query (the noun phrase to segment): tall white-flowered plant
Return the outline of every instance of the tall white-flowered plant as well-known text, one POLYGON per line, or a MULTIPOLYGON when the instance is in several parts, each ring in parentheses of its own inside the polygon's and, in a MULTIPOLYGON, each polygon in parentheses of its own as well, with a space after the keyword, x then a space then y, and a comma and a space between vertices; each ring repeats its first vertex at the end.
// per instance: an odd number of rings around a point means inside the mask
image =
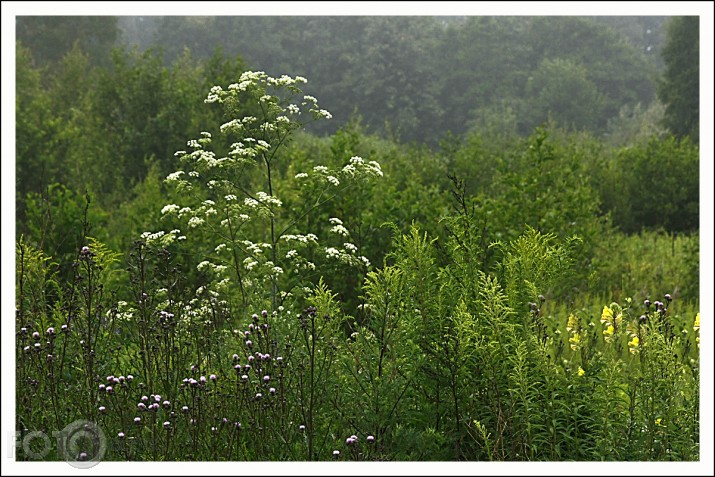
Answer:
MULTIPOLYGON (((202 131, 201 137, 187 141, 187 149, 175 153, 181 164, 179 169, 168 175, 165 182, 174 186, 182 202, 164 205, 161 214, 178 218, 189 232, 193 229, 205 229, 217 242, 210 256, 200 257, 199 270, 212 275, 214 285, 225 289, 234 284, 239 288, 244 305, 253 296, 268 289, 275 309, 279 298, 289 292, 278 293, 282 279, 316 269, 315 264, 306 259, 306 250, 320 251, 319 238, 313 233, 297 233, 294 222, 281 218, 280 210, 283 204, 274 189, 275 164, 281 150, 296 131, 313 121, 331 118, 331 113, 319 107, 316 97, 304 94, 299 85, 307 83, 306 78, 283 76, 276 79, 263 72, 244 72, 238 81, 226 87, 213 86, 204 102, 221 104, 233 117, 217 128, 230 144, 226 155, 217 154, 212 148, 212 134, 202 131), (257 167, 263 172, 259 190, 250 190, 245 179, 251 168, 257 167)), ((304 217, 314 209, 336 197, 353 183, 383 176, 379 163, 355 156, 346 160, 344 167, 334 170, 322 165, 295 175, 298 187, 315 187, 322 192, 318 201, 304 204, 299 216, 304 217)), ((336 219, 331 219, 331 234, 341 239, 342 247, 323 247, 324 256, 347 265, 368 268, 370 262, 361 255, 350 239, 350 232, 336 219)))

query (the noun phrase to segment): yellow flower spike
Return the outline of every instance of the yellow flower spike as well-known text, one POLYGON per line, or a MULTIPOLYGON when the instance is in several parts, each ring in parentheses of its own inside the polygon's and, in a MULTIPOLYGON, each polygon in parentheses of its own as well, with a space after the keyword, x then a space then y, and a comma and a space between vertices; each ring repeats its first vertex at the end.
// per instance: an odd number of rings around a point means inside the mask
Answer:
POLYGON ((700 315, 699 311, 696 315, 693 327, 693 330, 698 331, 699 331, 700 325, 700 315))
POLYGON ((662 418, 658 418, 655 420, 655 424, 658 426, 661 426, 662 424, 662 418))
POLYGON ((630 353, 634 354, 638 352, 639 340, 638 336, 633 336, 631 341, 628 342, 629 349, 630 353))
POLYGON ((607 306, 604 306, 602 313, 601 319, 601 323, 605 323, 610 322, 613 317, 613 313, 611 309, 607 306))
POLYGON ((576 328, 578 324, 578 320, 577 319, 573 313, 572 312, 569 316, 568 321, 566 328, 566 330, 570 332, 576 328))
POLYGON ((606 330, 603 331, 603 334, 607 336, 612 336, 615 330, 613 326, 609 324, 606 330))
POLYGON ((579 366, 578 370, 577 372, 578 376, 583 376, 585 373, 586 372, 582 369, 583 368, 579 366))
POLYGON ((575 332, 571 338, 569 338, 570 346, 571 350, 577 350, 579 349, 580 341, 580 334, 575 332))
POLYGON ((618 314, 615 319, 615 321, 616 325, 620 325, 622 321, 622 313, 618 313, 618 314))

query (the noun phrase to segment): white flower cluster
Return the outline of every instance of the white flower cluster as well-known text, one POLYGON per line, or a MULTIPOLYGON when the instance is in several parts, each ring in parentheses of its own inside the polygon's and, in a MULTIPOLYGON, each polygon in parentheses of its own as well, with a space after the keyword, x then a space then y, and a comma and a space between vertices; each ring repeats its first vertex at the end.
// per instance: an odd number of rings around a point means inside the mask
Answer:
POLYGON ((281 207, 282 203, 279 199, 266 193, 262 191, 256 193, 257 199, 265 206, 269 206, 281 207))
POLYGON ((166 177, 166 181, 176 181, 180 179, 180 178, 184 173, 184 171, 180 170, 171 173, 166 177))
POLYGON ((162 208, 161 213, 162 215, 171 214, 172 214, 179 211, 180 209, 179 205, 173 204, 168 204, 162 208))
POLYGON ((329 231, 338 235, 346 237, 349 236, 349 232, 344 226, 339 224, 334 226, 329 231))
POLYGON ((195 228, 205 223, 205 220, 202 218, 194 216, 189 219, 188 223, 189 227, 194 228, 195 228))
POLYGON ((317 244, 318 242, 318 237, 311 233, 306 235, 294 234, 288 234, 284 235, 279 238, 287 243, 294 241, 304 244, 310 244, 308 243, 317 244))
POLYGON ((325 247, 325 255, 327 259, 336 260, 346 265, 353 266, 363 266, 367 269, 370 265, 369 261, 365 256, 356 256, 357 248, 354 244, 346 243, 349 251, 341 250, 334 247, 325 247))
POLYGON ((167 246, 175 241, 186 240, 186 236, 180 235, 180 229, 175 229, 168 232, 163 231, 151 232, 144 232, 139 236, 148 246, 155 243, 163 247, 167 246))

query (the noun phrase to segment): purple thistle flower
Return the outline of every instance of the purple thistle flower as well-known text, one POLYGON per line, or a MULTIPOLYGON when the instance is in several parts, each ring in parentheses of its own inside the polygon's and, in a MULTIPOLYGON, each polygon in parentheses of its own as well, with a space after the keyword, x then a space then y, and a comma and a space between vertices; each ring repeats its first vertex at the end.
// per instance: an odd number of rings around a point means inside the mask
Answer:
POLYGON ((233 354, 232 358, 234 362, 238 360, 239 358, 238 354, 233 354))
POLYGON ((161 395, 157 395, 159 394, 155 395, 154 394, 154 399, 157 403, 161 402, 161 395))
POLYGON ((98 387, 98 389, 100 392, 104 392, 106 387, 104 384, 100 384, 98 387))
POLYGON ((247 340, 246 339, 245 344, 248 348, 251 348, 253 344, 251 340, 247 340))
MULTIPOLYGON (((46 332, 47 335, 51 335, 50 336, 55 334, 55 329, 53 327, 49 327, 46 332)), ((668 296, 670 295, 665 295, 668 296)))
POLYGON ((32 335, 34 339, 39 339, 40 337, 40 336, 39 332, 36 331, 35 333, 34 331, 32 335))
POLYGON ((258 400, 262 399, 262 393, 258 393, 255 395, 255 399, 258 400))
POLYGON ((665 297, 664 295, 665 300, 670 301, 668 302, 672 301, 672 296, 669 294, 665 294, 665 297))
POLYGON ((270 394, 275 395, 276 391, 277 390, 273 387, 272 386, 269 390, 270 394))
POLYGON ((134 419, 134 423, 137 425, 141 424, 141 418, 139 417, 135 417, 134 419))
POLYGON ((239 423, 238 421, 234 423, 234 425, 236 429, 240 429, 242 427, 240 421, 239 423))
POLYGON ((259 321, 259 318, 257 314, 253 314, 252 317, 252 318, 254 321, 255 322, 259 321))
POLYGON ((211 381, 215 382, 217 380, 217 376, 215 374, 211 374, 209 378, 211 381))
POLYGON ((254 324, 252 323, 251 322, 248 326, 249 330, 252 331, 254 330, 254 324))
POLYGON ((182 407, 182 411, 183 413, 187 413, 189 411, 189 407, 185 405, 185 406, 182 407))
POLYGON ((117 379, 118 382, 120 383, 124 383, 126 379, 123 375, 120 375, 117 379))
POLYGON ((141 401, 145 402, 145 403, 150 399, 145 395, 141 397, 141 401))
POLYGON ((50 361, 54 360, 54 356, 52 354, 48 354, 46 358, 48 360, 46 361, 50 361))
POLYGON ((350 438, 357 442, 358 441, 358 437, 355 435, 351 435, 350 438))
POLYGON ((374 436, 370 435, 368 435, 366 439, 368 443, 373 443, 375 439, 374 436))
POLYGON ((67 332, 69 330, 68 325, 64 324, 61 327, 61 331, 63 332, 67 332))
POLYGON ((88 456, 86 452, 81 452, 78 457, 78 460, 81 461, 86 461, 88 456))
POLYGON ((263 378, 264 383, 268 383, 270 380, 271 379, 269 375, 265 375, 263 378))
POLYGON ((163 426, 165 429, 169 429, 171 427, 171 423, 169 421, 165 421, 163 424, 163 426))
POLYGON ((244 367, 244 368, 246 371, 246 372, 250 371, 251 367, 251 365, 250 364, 246 364, 244 367))
POLYGON ((124 439, 125 435, 123 432, 119 432, 118 434, 118 438, 120 439, 124 439))
POLYGON ((356 441, 350 437, 346 439, 346 444, 350 446, 351 445, 353 445, 356 441))
POLYGON ((251 362, 253 362, 255 358, 254 357, 253 355, 249 355, 248 357, 248 361, 251 362))
POLYGON ((651 301, 647 299, 644 302, 644 306, 649 307, 650 307, 651 303, 651 301))
POLYGON ((334 450, 333 453, 333 457, 338 458, 340 455, 340 451, 338 450, 334 450))
POLYGON ((141 402, 137 404, 138 409, 141 411, 145 411, 146 409, 146 405, 142 402, 141 402))
POLYGON ((238 364, 234 366, 234 369, 238 372, 240 372, 242 370, 242 366, 239 364, 238 364))
POLYGON ((306 426, 301 424, 299 427, 300 432, 301 431, 305 431, 306 427, 306 426))
POLYGON ((113 394, 114 390, 112 386, 107 386, 106 388, 106 392, 109 394, 113 394))
POLYGON ((280 356, 276 358, 276 362, 280 365, 279 366, 283 364, 283 358, 280 356))
POLYGON ((169 401, 167 400, 165 400, 162 404, 162 406, 166 409, 170 409, 171 405, 169 401))
POLYGON ((131 374, 126 377, 127 382, 131 383, 132 382, 134 378, 131 374))
POLYGON ((112 382, 113 384, 114 376, 112 375, 110 375, 106 377, 106 381, 111 384, 112 382))
POLYGON ((248 380, 248 376, 245 374, 241 376, 241 380, 245 382, 246 381, 248 380))
POLYGON ((21 335, 22 334, 26 334, 27 333, 27 329, 26 327, 22 327, 20 330, 21 335))
POLYGON ((88 254, 90 250, 88 246, 83 246, 81 249, 81 253, 84 254, 88 254))
POLYGON ((267 318, 268 314, 267 310, 263 309, 265 310, 262 310, 261 315, 264 317, 262 318, 267 318))
POLYGON ((101 413, 105 413, 106 411, 106 407, 104 406, 99 406, 98 411, 101 413))
POLYGON ((205 385, 207 381, 206 377, 201 375, 199 380, 202 385, 205 385))
POLYGON ((115 384, 120 384, 120 382, 119 378, 114 378, 113 381, 114 384, 117 385, 115 384))

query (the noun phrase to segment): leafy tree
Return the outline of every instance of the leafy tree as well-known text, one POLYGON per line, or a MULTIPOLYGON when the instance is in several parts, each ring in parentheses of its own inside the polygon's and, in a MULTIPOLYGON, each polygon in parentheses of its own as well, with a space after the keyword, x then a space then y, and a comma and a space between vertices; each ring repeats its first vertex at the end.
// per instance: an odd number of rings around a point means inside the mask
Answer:
POLYGON ((667 69, 658 83, 658 97, 665 105, 664 125, 678 138, 689 137, 696 145, 699 141, 699 17, 673 17, 668 26, 666 42, 662 54, 667 69))
POLYGON ((581 130, 585 129, 597 130, 603 127, 605 98, 594 83, 589 79, 587 69, 571 60, 557 59, 545 59, 527 82, 526 91, 527 95, 525 113, 525 119, 529 121, 527 130, 532 128, 545 121, 551 119, 561 126, 581 130))
POLYGON ((537 17, 532 20, 526 41, 531 47, 532 68, 536 69, 544 60, 559 58, 581 64, 586 68, 588 78, 604 96, 601 120, 597 126, 604 128, 607 118, 614 117, 624 105, 649 104, 655 95, 655 87, 651 78, 655 75, 655 64, 640 51, 626 40, 611 29, 579 17, 537 17))
POLYGON ((699 148, 688 140, 678 141, 672 137, 661 140, 654 137, 647 144, 625 147, 619 151, 616 160, 611 164, 610 177, 602 184, 602 188, 611 190, 611 193, 602 193, 607 208, 613 211, 614 224, 626 232, 638 232, 643 228, 656 229, 661 227, 671 231, 690 231, 697 230, 699 226, 699 148))
POLYGON ((109 53, 119 36, 118 17, 110 16, 17 16, 16 21, 16 38, 32 50, 34 59, 42 64, 58 61, 77 43, 82 51, 87 52, 96 63, 107 63, 109 59, 109 53))

